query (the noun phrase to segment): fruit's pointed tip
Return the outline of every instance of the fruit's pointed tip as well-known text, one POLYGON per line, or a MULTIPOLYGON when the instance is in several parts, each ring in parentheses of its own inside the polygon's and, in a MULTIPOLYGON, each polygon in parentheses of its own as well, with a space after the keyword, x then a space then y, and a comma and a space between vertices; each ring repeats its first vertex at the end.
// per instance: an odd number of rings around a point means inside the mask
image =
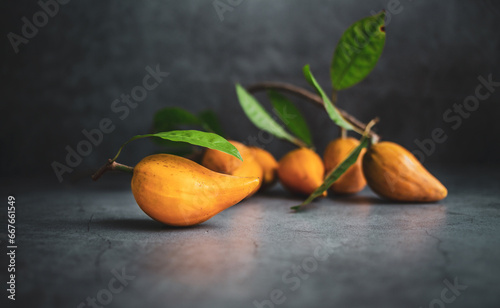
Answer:
POLYGON ((448 195, 448 189, 436 178, 437 183, 435 184, 434 191, 435 200, 438 201, 445 199, 448 195))
POLYGON ((252 181, 253 185, 252 184, 253 188, 255 188, 258 186, 261 185, 262 181, 260 177, 254 177, 252 181))
POLYGON ((439 198, 438 202, 440 200, 441 200, 445 199, 448 195, 448 189, 447 191, 446 187, 443 186, 443 190, 442 188, 439 198))
POLYGON ((260 187, 262 183, 260 178, 258 177, 242 177, 239 179, 244 179, 246 180, 244 184, 242 185, 245 185, 247 189, 246 190, 245 197, 243 198, 247 198, 257 192, 260 187))
POLYGON ((256 176, 237 176, 241 179, 244 179, 248 181, 250 183, 256 183, 254 182, 260 183, 261 179, 260 177, 256 176))

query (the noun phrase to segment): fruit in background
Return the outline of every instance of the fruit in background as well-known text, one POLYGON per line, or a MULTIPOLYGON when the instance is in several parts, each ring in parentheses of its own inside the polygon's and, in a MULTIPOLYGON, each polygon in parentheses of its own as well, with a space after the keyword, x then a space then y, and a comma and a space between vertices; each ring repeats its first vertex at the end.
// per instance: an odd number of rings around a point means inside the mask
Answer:
POLYGON ((260 178, 258 187, 249 195, 253 195, 261 187, 263 178, 263 169, 254 156, 248 147, 241 143, 236 141, 229 140, 229 142, 237 148, 241 155, 243 161, 239 160, 235 157, 217 150, 207 149, 202 159, 202 165, 213 171, 225 174, 242 177, 256 177, 260 178))
MULTIPOLYGON (((213 171, 226 174, 231 174, 232 172, 243 164, 244 162, 232 156, 217 150, 206 149, 204 154, 202 160, 201 164, 207 168, 213 171)), ((229 142, 237 148, 241 155, 243 159, 249 156, 249 151, 247 147, 242 144, 238 142, 229 140, 229 142)))
POLYGON ((263 172, 262 189, 270 188, 272 186, 277 182, 277 173, 279 164, 271 153, 261 148, 257 147, 248 147, 257 161, 261 165, 263 172))
POLYGON ((414 155, 403 147, 393 142, 382 142, 372 145, 366 152, 363 159, 363 169, 367 182, 371 189, 379 195, 388 199, 407 202, 432 202, 444 199, 447 195, 447 190, 445 186, 424 168, 414 155))
POLYGON ((214 172, 190 160, 178 156, 167 154, 156 154, 143 159, 134 167, 131 185, 134 197, 141 209, 150 217, 165 224, 173 226, 191 226, 205 221, 242 200, 252 193, 260 184, 260 180, 256 177, 237 177, 214 172))
MULTIPOLYGON (((334 192, 340 194, 353 194, 359 192, 366 186, 366 181, 362 169, 362 158, 366 150, 363 149, 354 164, 331 185, 330 189, 334 192)), ((360 144, 359 140, 351 137, 339 138, 330 142, 324 152, 323 158, 326 174, 328 174, 347 158, 350 152, 356 148, 360 144)))
MULTIPOLYGON (((286 188, 293 193, 305 195, 309 195, 315 191, 323 182, 325 170, 320 156, 310 149, 306 148, 299 148, 288 153, 279 161, 278 174, 280 181, 283 185, 286 188)), ((327 192, 325 191, 322 196, 326 196, 327 192)))

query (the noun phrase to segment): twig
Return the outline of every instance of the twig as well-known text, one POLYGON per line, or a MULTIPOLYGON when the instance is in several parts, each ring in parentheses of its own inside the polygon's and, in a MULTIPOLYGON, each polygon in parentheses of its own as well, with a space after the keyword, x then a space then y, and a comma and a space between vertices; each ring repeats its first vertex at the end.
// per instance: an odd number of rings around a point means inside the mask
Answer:
POLYGON ((112 170, 125 171, 123 172, 133 173, 134 168, 129 166, 124 165, 116 162, 111 159, 109 159, 107 163, 98 170, 92 177, 93 180, 96 181, 106 172, 112 170))
MULTIPOLYGON (((324 104, 321 97, 307 90, 297 86, 291 84, 280 82, 260 82, 247 87, 248 92, 253 93, 268 90, 278 90, 289 93, 294 95, 305 99, 316 104, 316 106, 323 107, 324 109, 324 104)), ((347 121, 352 125, 358 128, 363 132, 366 128, 367 124, 360 121, 345 111, 337 107, 340 113, 344 118, 347 121)), ((379 140, 380 136, 371 130, 368 135, 372 140, 379 140)))

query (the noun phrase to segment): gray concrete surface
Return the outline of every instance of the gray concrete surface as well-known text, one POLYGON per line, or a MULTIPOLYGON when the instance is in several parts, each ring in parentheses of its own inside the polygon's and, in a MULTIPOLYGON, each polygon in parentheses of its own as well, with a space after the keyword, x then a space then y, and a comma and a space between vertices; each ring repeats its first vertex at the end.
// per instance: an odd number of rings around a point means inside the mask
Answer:
MULTIPOLYGON (((89 307, 87 297, 100 298, 103 307, 256 307, 253 302, 274 299, 282 302, 279 307, 500 307, 500 167, 432 168, 449 188, 450 196, 438 204, 395 204, 380 200, 367 189, 358 196, 320 200, 298 215, 290 213, 289 207, 300 202, 278 187, 263 195, 256 196, 223 212, 207 222, 192 228, 167 228, 147 217, 137 206, 130 191, 127 175, 106 175, 100 182, 47 186, 35 179, 14 182, 3 181, 1 199, 12 193, 17 197, 17 307, 89 307), (122 272, 127 276, 124 285, 114 278, 122 272), (452 289, 455 279, 459 287, 452 289)), ((6 256, 1 253, 0 280, 6 279, 6 256)), ((6 294, 2 289, 1 307, 16 307, 5 300, 6 294)), ((5 248, 6 233, 2 227, 2 252, 5 248)), ((1 212, 2 226, 7 218, 4 208, 1 212)))

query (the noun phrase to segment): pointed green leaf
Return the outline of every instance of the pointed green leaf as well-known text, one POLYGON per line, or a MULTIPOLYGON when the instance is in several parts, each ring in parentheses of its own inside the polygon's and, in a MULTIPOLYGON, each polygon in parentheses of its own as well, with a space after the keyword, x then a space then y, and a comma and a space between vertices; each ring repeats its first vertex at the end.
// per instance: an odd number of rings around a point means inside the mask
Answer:
MULTIPOLYGON (((155 113, 153 121, 153 132, 159 132, 175 130, 183 128, 186 126, 201 126, 204 130, 215 133, 222 136, 223 134, 220 124, 214 112, 210 110, 203 111, 198 116, 180 107, 168 107, 160 110, 155 113)), ((168 140, 155 138, 154 142, 160 145, 172 148, 177 148, 172 151, 177 151, 176 153, 190 152, 190 147, 186 144, 175 142, 168 140)))
POLYGON ((330 72, 333 87, 337 90, 341 90, 354 85, 361 81, 372 71, 381 55, 385 44, 385 40, 386 36, 384 24, 385 12, 362 19, 356 22, 345 31, 338 43, 333 56, 330 72))
POLYGON ((291 142, 300 146, 303 146, 303 143, 298 139, 290 134, 273 119, 269 114, 252 95, 245 90, 240 84, 236 84, 236 89, 239 101, 240 104, 248 118, 252 121, 252 123, 260 129, 265 131, 279 138, 287 140, 291 142))
POLYGON ((292 102, 288 100, 285 96, 273 90, 269 90, 267 94, 273 106, 275 111, 278 116, 290 131, 309 146, 313 145, 310 131, 306 122, 299 110, 295 106, 292 102))
POLYGON ((111 161, 115 161, 121 152, 124 146, 130 142, 139 139, 149 137, 158 137, 167 140, 178 142, 185 142, 193 145, 205 147, 223 152, 231 155, 241 160, 243 160, 238 150, 232 144, 222 137, 216 134, 192 130, 176 130, 178 131, 161 132, 153 134, 138 135, 133 137, 121 146, 116 156, 111 161))
MULTIPOLYGON (((157 111, 154 115, 153 120, 153 133, 181 129, 185 129, 185 126, 200 126, 200 120, 192 113, 180 107, 167 107, 157 111)), ((189 145, 185 144, 157 138, 153 138, 153 142, 164 147, 168 148, 168 151, 178 153, 188 152, 192 149, 189 145)))
MULTIPOLYGON (((203 132, 195 130, 180 130, 176 131, 163 132, 149 135, 150 137, 160 137, 160 138, 178 142, 185 142, 193 145, 200 146, 221 151, 222 152, 229 154, 241 160, 243 160, 238 150, 232 144, 222 137, 216 134, 212 133, 203 132)), ((143 135, 147 137, 148 135, 143 135)))
POLYGON ((215 133, 221 136, 225 136, 223 131, 218 118, 216 114, 211 110, 206 110, 198 114, 198 117, 201 123, 203 128, 208 131, 215 133))
POLYGON ((347 122, 341 115, 337 109, 332 103, 312 74, 309 65, 305 65, 303 69, 304 75, 309 84, 313 86, 321 97, 324 103, 325 108, 329 116, 332 120, 335 123, 339 126, 348 130, 352 130, 353 129, 352 125, 347 122))
POLYGON ((292 210, 299 210, 303 206, 308 204, 316 198, 320 196, 343 174, 355 163, 362 149, 368 146, 369 141, 368 137, 364 136, 361 140, 359 145, 355 149, 350 152, 346 159, 327 175, 322 185, 311 194, 302 204, 297 206, 291 207, 292 210))

